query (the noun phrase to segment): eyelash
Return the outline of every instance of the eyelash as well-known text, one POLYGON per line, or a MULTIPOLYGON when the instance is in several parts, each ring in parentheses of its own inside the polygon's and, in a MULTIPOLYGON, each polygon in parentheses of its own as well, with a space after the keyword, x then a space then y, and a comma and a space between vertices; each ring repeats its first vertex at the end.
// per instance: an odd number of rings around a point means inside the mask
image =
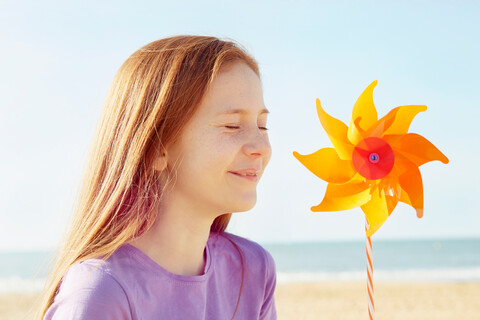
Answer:
MULTIPOLYGON (((226 128, 231 129, 238 129, 241 127, 237 126, 225 126, 226 128)), ((263 130, 267 131, 265 130, 270 130, 266 127, 259 127, 259 129, 263 130)))

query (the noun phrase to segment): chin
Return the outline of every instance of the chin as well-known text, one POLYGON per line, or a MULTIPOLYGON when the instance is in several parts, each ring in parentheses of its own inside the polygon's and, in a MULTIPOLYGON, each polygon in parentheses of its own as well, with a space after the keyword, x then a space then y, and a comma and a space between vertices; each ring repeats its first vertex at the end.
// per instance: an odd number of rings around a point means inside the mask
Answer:
POLYGON ((253 205, 250 206, 242 208, 240 208, 236 210, 230 211, 233 213, 235 213, 246 212, 250 210, 255 206, 253 205))
POLYGON ((224 211, 226 212, 233 212, 231 213, 238 212, 243 212, 251 210, 255 205, 257 200, 255 194, 255 196, 248 199, 243 199, 243 201, 240 201, 233 205, 227 206, 227 210, 224 211))
POLYGON ((256 201, 253 201, 253 202, 239 206, 238 210, 232 212, 245 212, 250 210, 255 207, 256 201))

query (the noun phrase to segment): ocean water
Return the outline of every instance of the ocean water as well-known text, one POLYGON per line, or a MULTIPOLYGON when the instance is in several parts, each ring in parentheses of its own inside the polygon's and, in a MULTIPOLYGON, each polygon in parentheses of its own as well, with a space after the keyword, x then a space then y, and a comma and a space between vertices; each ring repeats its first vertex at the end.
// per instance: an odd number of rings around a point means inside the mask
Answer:
POLYGON ((42 290, 46 276, 50 267, 50 263, 53 258, 53 252, 47 251, 24 251, 20 252, 0 252, 0 293, 13 292, 37 292, 42 290))
MULTIPOLYGON (((480 282, 480 239, 458 239, 378 241, 372 240, 373 267, 374 281, 421 281, 448 282, 455 281, 460 282, 471 281, 480 282)), ((279 282, 306 281, 357 281, 366 280, 366 262, 367 264, 365 241, 357 241, 353 242, 332 242, 292 244, 283 245, 279 244, 263 245, 273 256, 277 266, 277 278, 279 282)))
MULTIPOLYGON (((374 281, 409 281, 464 282, 469 281, 480 282, 480 238, 478 239, 451 239, 404 241, 373 241, 373 259, 374 281)), ((341 281, 364 281, 366 277, 366 263, 365 242, 361 241, 353 242, 334 242, 287 244, 268 244, 262 245, 273 255, 276 265, 278 282, 341 281)), ((54 253, 47 251, 42 252, 16 252, 0 253, 0 292, 35 292, 42 289, 54 253)))

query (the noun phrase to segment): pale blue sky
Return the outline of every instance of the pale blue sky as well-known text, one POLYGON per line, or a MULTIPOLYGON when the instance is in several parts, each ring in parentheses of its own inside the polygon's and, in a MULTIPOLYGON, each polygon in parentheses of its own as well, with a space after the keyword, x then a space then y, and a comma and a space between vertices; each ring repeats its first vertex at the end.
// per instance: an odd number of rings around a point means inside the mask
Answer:
POLYGON ((477 124, 480 118, 480 47, 478 43, 480 1, 405 1, 396 3, 383 1, 169 1, 83 1, 78 4, 62 1, 0 1, 0 175, 0 250, 54 248, 64 231, 72 209, 86 155, 105 95, 116 71, 128 56, 143 45, 163 37, 179 34, 199 34, 233 38, 242 43, 258 60, 262 74, 265 102, 271 112, 269 123, 273 157, 259 186, 258 204, 251 212, 235 214, 230 230, 260 242, 278 242, 364 239, 364 216, 360 209, 328 213, 312 213, 309 208, 322 200, 327 184, 313 175, 292 156, 293 150, 306 154, 331 145, 316 116, 315 99, 320 98, 326 111, 348 124, 355 99, 372 80, 380 81, 373 95, 380 117, 398 105, 425 104, 429 109, 414 120, 411 129, 429 139, 450 158, 450 165, 434 162, 422 166, 425 196, 425 217, 417 220, 413 208, 400 204, 384 226, 374 235, 374 239, 470 237, 480 237, 480 175, 478 166, 480 133, 477 124))

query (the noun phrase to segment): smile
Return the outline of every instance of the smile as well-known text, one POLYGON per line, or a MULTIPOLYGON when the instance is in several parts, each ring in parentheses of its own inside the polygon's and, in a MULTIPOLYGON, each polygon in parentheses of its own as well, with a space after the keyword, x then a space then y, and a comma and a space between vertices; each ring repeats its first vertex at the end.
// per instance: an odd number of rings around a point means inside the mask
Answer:
POLYGON ((255 182, 259 180, 258 176, 255 174, 252 175, 248 174, 243 174, 232 172, 228 172, 231 174, 242 179, 246 179, 246 180, 255 182))

